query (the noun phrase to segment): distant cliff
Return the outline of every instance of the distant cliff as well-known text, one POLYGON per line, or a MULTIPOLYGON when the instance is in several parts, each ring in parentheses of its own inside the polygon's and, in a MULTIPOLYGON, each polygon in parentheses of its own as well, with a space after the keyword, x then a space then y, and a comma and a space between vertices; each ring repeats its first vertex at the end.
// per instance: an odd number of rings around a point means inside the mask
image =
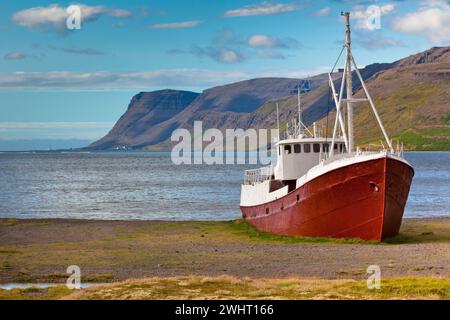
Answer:
POLYGON ((142 92, 134 96, 129 104, 127 111, 120 118, 109 133, 101 139, 88 146, 93 149, 111 149, 124 146, 131 147, 135 147, 142 143, 143 147, 149 139, 148 137, 152 135, 152 128, 157 125, 173 117, 182 111, 188 106, 197 98, 199 94, 194 92, 173 90, 162 90, 151 92, 142 92))

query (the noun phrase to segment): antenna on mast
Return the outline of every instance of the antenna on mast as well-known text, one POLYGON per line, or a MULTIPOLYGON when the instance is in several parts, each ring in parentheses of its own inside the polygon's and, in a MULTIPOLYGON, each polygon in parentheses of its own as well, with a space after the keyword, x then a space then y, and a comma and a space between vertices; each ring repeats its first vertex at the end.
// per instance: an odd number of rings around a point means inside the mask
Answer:
POLYGON ((302 121, 301 106, 301 82, 302 84, 301 80, 297 88, 298 112, 298 133, 299 137, 302 137, 303 135, 302 121))
POLYGON ((278 103, 276 103, 276 107, 277 121, 278 137, 278 141, 280 141, 280 131, 279 116, 279 110, 278 103))

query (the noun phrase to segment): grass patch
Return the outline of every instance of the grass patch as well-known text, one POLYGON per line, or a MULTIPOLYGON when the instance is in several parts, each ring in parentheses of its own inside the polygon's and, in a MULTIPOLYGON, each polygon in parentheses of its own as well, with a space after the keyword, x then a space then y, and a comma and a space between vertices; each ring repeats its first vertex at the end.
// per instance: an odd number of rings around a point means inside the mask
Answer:
POLYGON ((282 236, 264 232, 259 231, 251 225, 242 219, 237 219, 232 221, 226 222, 227 226, 234 234, 246 237, 254 241, 274 242, 289 243, 328 243, 351 244, 373 244, 380 243, 377 241, 368 241, 357 239, 340 239, 321 237, 308 237, 286 236, 282 236))
POLYGON ((445 128, 435 128, 427 130, 421 131, 409 130, 403 133, 394 139, 404 142, 405 148, 410 150, 423 151, 429 151, 433 150, 448 151, 450 150, 450 127, 445 128))
POLYGON ((78 291, 67 297, 74 299, 218 299, 450 299, 450 278, 425 277, 421 278, 394 278, 382 279, 380 289, 368 290, 366 280, 337 280, 286 278, 279 279, 269 278, 258 278, 222 276, 215 277, 195 276, 187 277, 153 278, 125 281, 125 282, 78 291))
POLYGON ((441 117, 441 120, 443 124, 449 124, 450 126, 450 113, 446 114, 446 115, 441 117))
POLYGON ((8 290, 0 289, 0 300, 54 300, 59 299, 71 293, 71 290, 64 286, 55 286, 57 287, 41 288, 34 287, 23 289, 16 289, 8 290))
POLYGON ((381 288, 377 290, 370 290, 369 294, 365 281, 358 281, 347 283, 341 288, 338 289, 342 294, 356 295, 356 298, 373 299, 450 299, 450 278, 423 277, 415 278, 408 277, 406 278, 382 279, 381 288))

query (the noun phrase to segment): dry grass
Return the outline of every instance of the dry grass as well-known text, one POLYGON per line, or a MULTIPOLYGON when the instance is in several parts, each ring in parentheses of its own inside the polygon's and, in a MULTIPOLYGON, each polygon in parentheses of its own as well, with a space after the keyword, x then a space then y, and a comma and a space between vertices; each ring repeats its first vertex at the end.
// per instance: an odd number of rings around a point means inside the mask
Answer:
POLYGON ((418 299, 450 299, 450 278, 427 277, 423 278, 396 278, 382 279, 381 289, 368 290, 366 281, 346 279, 338 280, 306 279, 297 277, 279 278, 258 278, 223 276, 214 277, 196 276, 162 278, 158 277, 132 280, 89 288, 69 293, 64 287, 45 289, 31 289, 6 291, 0 289, 0 299, 98 299, 113 300, 146 299, 150 300, 157 299, 169 300, 180 299, 208 300, 215 299, 262 299, 266 300, 281 299, 418 299))

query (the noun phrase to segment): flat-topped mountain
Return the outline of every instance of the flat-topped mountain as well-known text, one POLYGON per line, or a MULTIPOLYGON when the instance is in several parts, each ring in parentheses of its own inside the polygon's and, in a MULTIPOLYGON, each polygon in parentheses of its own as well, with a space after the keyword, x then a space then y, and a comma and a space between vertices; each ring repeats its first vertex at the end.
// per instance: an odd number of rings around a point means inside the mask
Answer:
POLYGON ((175 115, 182 111, 194 101, 200 94, 188 91, 170 90, 168 89, 151 92, 142 92, 136 95, 132 98, 126 111, 117 122, 112 129, 106 136, 90 145, 90 148, 99 149, 109 149, 124 146, 134 146, 136 140, 146 140, 152 127, 171 118, 175 115))

